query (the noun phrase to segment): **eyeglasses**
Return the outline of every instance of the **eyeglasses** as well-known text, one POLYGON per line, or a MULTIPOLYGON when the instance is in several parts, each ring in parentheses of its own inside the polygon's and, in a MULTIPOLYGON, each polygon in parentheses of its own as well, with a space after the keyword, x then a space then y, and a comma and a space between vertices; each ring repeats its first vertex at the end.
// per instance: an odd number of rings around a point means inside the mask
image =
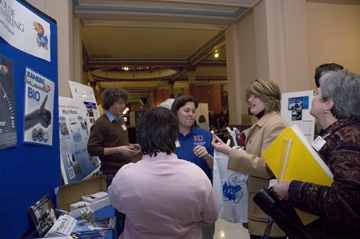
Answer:
POLYGON ((317 90, 313 90, 313 94, 314 96, 318 95, 318 90, 316 89, 317 90))

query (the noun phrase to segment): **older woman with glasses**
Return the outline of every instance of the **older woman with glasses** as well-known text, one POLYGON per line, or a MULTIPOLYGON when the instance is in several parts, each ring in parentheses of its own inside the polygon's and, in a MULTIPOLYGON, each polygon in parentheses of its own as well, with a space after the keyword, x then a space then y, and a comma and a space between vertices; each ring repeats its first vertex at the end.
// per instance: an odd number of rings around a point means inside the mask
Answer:
POLYGON ((290 239, 299 238, 325 238, 329 239, 336 238, 360 238, 360 140, 360 75, 356 75, 352 73, 342 70, 343 71, 325 73, 320 79, 319 87, 313 100, 310 113, 316 118, 323 128, 319 135, 325 142, 318 151, 319 155, 328 166, 334 176, 334 180, 331 186, 320 185, 308 182, 303 182, 295 180, 288 182, 283 182, 273 186, 273 190, 277 196, 287 204, 306 212, 319 216, 320 218, 305 226, 295 217, 289 219, 302 233, 295 233, 284 225, 280 224, 279 227, 285 231, 290 239))

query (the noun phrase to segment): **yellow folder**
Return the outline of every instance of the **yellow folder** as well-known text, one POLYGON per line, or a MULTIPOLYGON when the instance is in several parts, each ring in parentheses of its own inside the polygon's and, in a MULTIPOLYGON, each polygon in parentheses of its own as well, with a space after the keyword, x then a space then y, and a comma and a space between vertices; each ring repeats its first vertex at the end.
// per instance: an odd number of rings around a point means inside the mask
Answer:
MULTIPOLYGON (((279 182, 295 180, 330 186, 333 181, 333 175, 327 166, 310 144, 297 125, 293 125, 292 127, 287 127, 273 142, 263 153, 262 156, 265 160, 279 182)), ((318 216, 307 213, 295 208, 295 209, 304 225, 306 225, 317 219, 318 216)))

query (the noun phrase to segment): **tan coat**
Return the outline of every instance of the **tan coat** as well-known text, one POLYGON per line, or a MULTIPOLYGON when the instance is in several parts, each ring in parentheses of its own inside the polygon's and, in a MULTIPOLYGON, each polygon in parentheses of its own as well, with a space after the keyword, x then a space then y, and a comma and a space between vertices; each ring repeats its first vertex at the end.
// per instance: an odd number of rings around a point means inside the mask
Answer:
MULTIPOLYGON (((248 217, 249 219, 248 224, 249 234, 263 236, 267 221, 269 217, 253 202, 253 198, 257 192, 263 188, 267 188, 269 184, 269 180, 274 177, 267 165, 264 159, 260 157, 262 153, 276 138, 287 126, 286 122, 282 118, 277 112, 268 112, 249 128, 244 130, 245 136, 246 154, 234 149, 231 150, 229 157, 228 169, 238 171, 249 175, 247 183, 249 193, 248 204, 249 202, 248 211, 248 217)), ((274 224, 271 233, 271 237, 280 237, 286 235, 274 224)))

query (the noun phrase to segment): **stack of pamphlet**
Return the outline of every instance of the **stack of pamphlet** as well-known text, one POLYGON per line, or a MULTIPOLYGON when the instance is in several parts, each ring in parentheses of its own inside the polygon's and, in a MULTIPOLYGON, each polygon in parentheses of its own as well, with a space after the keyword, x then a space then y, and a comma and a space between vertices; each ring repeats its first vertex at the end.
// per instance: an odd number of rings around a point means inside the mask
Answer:
POLYGON ((100 192, 95 193, 90 195, 82 196, 81 199, 86 202, 93 203, 100 200, 107 198, 108 196, 107 192, 100 191, 100 192))
POLYGON ((100 218, 88 221, 86 220, 81 221, 78 223, 77 223, 73 229, 74 232, 79 232, 97 230, 114 230, 116 227, 116 218, 115 216, 113 217, 108 217, 100 218))
POLYGON ((74 239, 86 239, 90 238, 95 239, 101 239, 105 238, 107 229, 108 230, 115 230, 116 226, 116 217, 106 217, 88 221, 84 220, 81 222, 77 223, 73 230, 73 234, 72 234, 74 239))
POLYGON ((47 238, 66 236, 70 236, 72 231, 75 226, 77 221, 72 217, 68 215, 61 215, 57 220, 50 230, 47 233, 44 237, 47 238))

